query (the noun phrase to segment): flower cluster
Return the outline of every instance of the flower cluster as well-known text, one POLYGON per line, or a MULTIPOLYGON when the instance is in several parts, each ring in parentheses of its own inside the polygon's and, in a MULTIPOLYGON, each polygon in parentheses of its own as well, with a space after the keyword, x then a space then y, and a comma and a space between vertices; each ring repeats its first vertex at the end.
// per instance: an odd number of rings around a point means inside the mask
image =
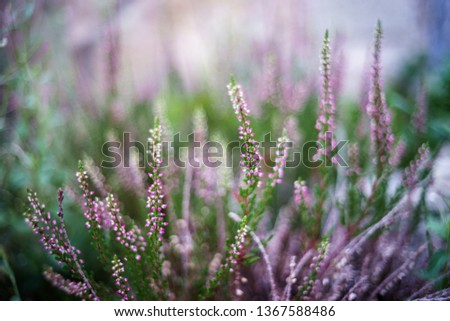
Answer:
POLYGON ((241 223, 241 227, 237 232, 237 234, 235 238, 235 242, 230 246, 229 255, 226 260, 225 268, 228 268, 231 273, 235 272, 236 265, 237 267, 240 261, 243 257, 244 253, 245 245, 249 230, 249 227, 245 223, 241 223))
POLYGON ((425 167, 430 155, 429 149, 427 145, 423 144, 419 149, 416 157, 409 165, 405 170, 403 177, 404 185, 410 190, 414 189, 417 184, 420 180, 420 174, 421 170, 425 167))
POLYGON ((85 210, 84 215, 87 221, 86 220, 85 227, 95 234, 93 236, 98 238, 99 231, 103 230, 107 231, 112 230, 115 234, 115 239, 126 248, 131 250, 135 255, 136 260, 140 261, 142 253, 145 251, 147 244, 140 228, 134 224, 130 227, 132 228, 127 227, 120 213, 120 209, 117 202, 112 194, 108 194, 105 200, 101 200, 97 198, 93 198, 94 192, 89 189, 89 176, 87 172, 83 170, 82 164, 80 162, 80 168, 76 175, 81 188, 83 192, 85 210))
POLYGON ((92 229, 90 228, 99 229, 103 228, 101 224, 103 215, 102 210, 102 206, 98 202, 93 199, 94 191, 89 189, 89 177, 88 173, 84 169, 82 162, 80 160, 79 164, 79 168, 76 174, 80 189, 82 190, 82 195, 84 199, 84 204, 83 202, 84 210, 84 217, 87 219, 85 224, 87 229, 92 229))
POLYGON ((141 256, 145 251, 147 243, 143 235, 141 229, 137 225, 133 224, 131 228, 127 230, 127 227, 120 213, 117 202, 115 201, 114 197, 111 193, 107 198, 107 203, 108 211, 111 217, 112 225, 111 229, 115 232, 115 239, 126 248, 131 250, 136 255, 135 257, 137 261, 141 261, 141 256))
POLYGON ((261 156, 259 150, 259 144, 255 139, 253 130, 247 117, 249 113, 248 107, 243 95, 241 85, 235 84, 233 80, 227 87, 229 96, 234 110, 240 125, 238 129, 239 131, 239 138, 243 143, 243 150, 241 162, 241 165, 244 177, 244 181, 248 186, 248 187, 253 189, 260 185, 260 179, 263 175, 261 168, 261 156))
MULTIPOLYGON (((112 226, 113 226, 113 222, 111 214, 108 210, 108 206, 107 201, 96 198, 96 199, 93 200, 93 208, 92 208, 96 223, 98 228, 100 229, 107 230, 105 231, 111 230, 112 226)), ((85 226, 89 227, 89 223, 87 221, 85 226)))
POLYGON ((105 197, 107 194, 107 187, 105 184, 106 180, 99 167, 95 165, 94 160, 90 157, 85 156, 83 160, 83 167, 85 170, 90 179, 90 180, 98 193, 101 197, 105 197))
POLYGON ((391 116, 387 108, 383 88, 381 77, 381 50, 382 30, 381 23, 378 21, 375 37, 373 59, 373 63, 371 71, 371 85, 369 95, 369 102, 367 108, 367 112, 370 119, 371 141, 376 154, 375 163, 377 170, 377 177, 381 176, 383 169, 383 164, 387 162, 395 139, 391 129, 391 116))
POLYGON ((72 269, 72 273, 76 273, 75 265, 78 263, 83 264, 83 260, 79 258, 80 250, 70 244, 67 234, 64 222, 64 217, 61 204, 64 197, 61 188, 58 193, 58 199, 60 203, 60 210, 58 213, 58 219, 53 219, 50 212, 45 212, 45 204, 40 204, 36 193, 29 191, 28 194, 28 200, 33 210, 25 213, 25 220, 33 230, 40 237, 39 241, 43 247, 50 255, 54 255, 57 260, 59 265, 65 264, 72 269))
POLYGON ((288 139, 285 131, 283 131, 283 135, 278 139, 278 143, 276 151, 276 155, 275 164, 273 170, 273 172, 268 174, 268 176, 271 180, 271 185, 274 186, 281 183, 284 176, 284 170, 286 162, 288 155, 288 148, 287 144, 288 139))
POLYGON ((93 299, 93 296, 89 292, 89 288, 87 284, 83 282, 79 282, 66 279, 60 274, 55 272, 50 266, 44 272, 44 277, 54 286, 60 289, 66 293, 84 299, 93 299))
POLYGON ((84 261, 79 256, 82 252, 70 243, 64 221, 64 216, 62 203, 64 198, 64 194, 62 189, 58 189, 58 196, 59 210, 57 214, 58 219, 52 218, 51 213, 45 211, 45 204, 40 204, 36 193, 28 191, 28 201, 32 208, 24 213, 25 220, 35 233, 40 237, 39 241, 47 252, 55 257, 59 265, 65 265, 73 275, 76 275, 83 280, 83 284, 88 288, 92 299, 98 298, 95 291, 90 284, 85 275, 83 268, 84 261))
POLYGON ((330 243, 326 240, 321 242, 320 246, 319 246, 317 255, 313 257, 310 266, 310 273, 302 279, 303 281, 299 288, 299 295, 301 300, 311 300, 315 297, 316 293, 317 286, 319 282, 318 278, 321 273, 324 266, 324 261, 327 255, 329 244, 330 243))
POLYGON ((304 206, 308 207, 310 204, 310 195, 309 190, 304 180, 298 180, 294 182, 294 201, 297 206, 304 206))
POLYGON ((114 280, 115 284, 117 288, 117 293, 121 298, 122 301, 134 300, 136 298, 132 291, 132 290, 128 282, 128 278, 124 276, 125 270, 124 265, 120 259, 114 256, 112 263, 112 272, 113 270, 112 276, 114 280))
POLYGON ((164 202, 164 191, 162 179, 163 174, 160 170, 162 162, 161 126, 159 124, 156 118, 154 128, 150 130, 149 145, 149 149, 150 159, 149 164, 151 167, 151 172, 148 174, 152 182, 148 188, 148 194, 146 207, 150 210, 145 225, 149 230, 148 235, 150 236, 154 234, 158 235, 158 238, 161 242, 165 231, 164 227, 168 225, 168 223, 164 221, 166 205, 164 202))
POLYGON ((315 127, 319 131, 318 140, 319 145, 316 157, 320 158, 320 157, 324 156, 328 158, 331 157, 331 152, 335 145, 333 132, 335 129, 335 105, 332 84, 332 80, 330 58, 330 54, 331 52, 328 35, 328 31, 326 31, 324 39, 321 54, 321 85, 319 109, 319 113, 315 127))

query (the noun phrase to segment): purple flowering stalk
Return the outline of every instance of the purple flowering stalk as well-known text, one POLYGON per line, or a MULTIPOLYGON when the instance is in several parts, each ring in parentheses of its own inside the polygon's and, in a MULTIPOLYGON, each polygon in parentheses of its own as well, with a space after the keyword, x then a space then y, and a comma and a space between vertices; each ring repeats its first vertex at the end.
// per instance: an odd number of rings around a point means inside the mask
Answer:
POLYGON ((335 145, 334 136, 334 131, 336 127, 335 120, 335 113, 336 111, 332 84, 331 63, 330 61, 331 57, 331 51, 328 33, 327 29, 324 37, 321 54, 321 85, 319 107, 319 113, 315 127, 318 131, 318 141, 319 145, 316 157, 323 160, 326 158, 331 159, 331 152, 335 145), (331 145, 326 143, 331 142, 331 145))
POLYGON ((241 273, 240 268, 245 258, 247 251, 249 235, 249 227, 247 224, 247 217, 244 217, 241 222, 234 241, 230 246, 228 252, 228 256, 225 261, 224 268, 228 270, 230 273, 234 273, 234 283, 235 293, 237 297, 242 296, 243 292, 241 288, 241 273))
POLYGON ((243 149, 240 165, 242 169, 243 179, 245 186, 240 189, 241 205, 244 216, 249 216, 249 225, 251 229, 255 228, 275 186, 281 183, 284 175, 284 170, 288 153, 287 145, 288 139, 285 129, 282 135, 278 140, 276 154, 275 165, 272 172, 268 174, 268 179, 262 197, 256 205, 256 187, 262 187, 263 183, 260 179, 264 176, 261 167, 261 156, 259 150, 259 144, 254 137, 254 133, 248 118, 249 112, 242 90, 241 85, 235 83, 233 77, 228 87, 228 91, 234 111, 240 124, 239 129, 239 139, 241 140, 243 149))
POLYGON ((164 202, 164 191, 162 179, 163 174, 161 170, 162 158, 161 129, 162 130, 157 118, 155 118, 154 128, 150 130, 149 145, 149 150, 150 158, 149 165, 151 166, 151 170, 148 174, 152 182, 148 188, 147 207, 149 210, 148 217, 146 220, 145 226, 149 228, 147 235, 151 238, 157 240, 158 247, 160 247, 165 231, 165 227, 169 223, 164 221, 166 205, 164 202))
POLYGON ((159 287, 154 285, 153 279, 159 280, 159 262, 160 258, 159 251, 155 254, 155 251, 147 246, 149 242, 146 239, 140 228, 135 223, 126 224, 121 214, 117 202, 112 194, 108 194, 105 200, 103 201, 95 197, 95 192, 90 189, 89 179, 89 175, 83 168, 81 161, 76 176, 83 194, 84 215, 86 220, 85 224, 91 235, 95 249, 97 250, 98 256, 104 267, 105 271, 109 272, 113 268, 111 258, 113 255, 113 248, 109 241, 109 233, 113 234, 112 239, 116 241, 120 245, 128 259, 126 263, 129 264, 129 270, 142 280, 135 283, 136 287, 136 291, 142 298, 153 298, 154 292, 159 292, 159 287), (148 266, 152 266, 152 277, 146 274, 148 266), (149 294, 149 289, 154 291, 149 294))
POLYGON ((331 182, 333 170, 327 165, 335 163, 335 159, 331 153, 336 144, 334 134, 336 126, 335 119, 335 112, 336 112, 332 82, 331 65, 331 52, 328 29, 325 33, 321 53, 321 85, 319 101, 319 112, 315 127, 318 132, 318 149, 315 156, 317 160, 324 162, 320 168, 320 180, 318 185, 315 190, 315 202, 313 206, 313 215, 315 222, 311 222, 310 227, 310 234, 315 235, 315 241, 311 241, 311 246, 316 247, 315 243, 319 241, 323 223, 323 218, 326 211, 325 207, 328 194, 328 188, 331 182))
POLYGON ((391 154, 391 156, 389 160, 390 165, 394 168, 398 167, 401 161, 404 156, 407 149, 407 147, 406 143, 404 139, 400 139, 396 145, 395 146, 391 154))
MULTIPOLYGON (((148 269, 152 264, 152 259, 156 260, 152 254, 153 249, 148 246, 148 240, 145 234, 138 225, 133 222, 126 222, 118 207, 118 203, 112 194, 108 194, 106 201, 106 208, 111 224, 107 231, 112 233, 111 237, 120 245, 119 250, 123 255, 124 259, 122 263, 129 273, 132 273, 134 277, 128 283, 132 283, 136 294, 143 298, 154 298, 152 293, 148 293, 149 288, 153 290, 158 293, 159 289, 153 286, 155 283, 149 273, 148 269)), ((115 269, 113 265, 117 263, 112 262, 111 269, 115 269)), ((108 253, 108 255, 117 255, 112 253, 108 253)))
MULTIPOLYGON (((81 251, 71 244, 67 232, 64 220, 63 204, 64 194, 62 189, 58 189, 58 196, 59 210, 57 214, 58 219, 52 217, 51 213, 45 211, 45 204, 40 204, 36 193, 28 190, 28 200, 31 207, 24 214, 26 223, 30 226, 35 234, 39 236, 39 241, 45 250, 56 259, 59 265, 67 268, 73 276, 81 280, 78 285, 71 288, 77 295, 86 298, 97 300, 97 294, 86 275, 84 267, 84 262, 80 257, 81 251), (75 288, 79 288, 77 292, 75 288)), ((70 281, 64 280, 56 275, 49 272, 46 276, 60 286, 68 290, 70 281), (52 274, 55 278, 51 278, 52 274)))
POLYGON ((242 144, 241 164, 244 186, 240 188, 242 219, 240 223, 240 227, 235 237, 235 241, 230 245, 227 258, 220 273, 215 275, 219 277, 223 270, 227 273, 234 274, 234 287, 236 296, 240 297, 243 293, 240 287, 241 281, 241 273, 240 268, 243 263, 251 242, 248 232, 250 228, 248 225, 250 218, 252 217, 256 199, 256 188, 261 186, 260 180, 263 175, 261 168, 261 156, 259 152, 259 144, 254 137, 254 133, 248 118, 249 112, 242 90, 241 85, 235 83, 232 77, 230 84, 227 86, 230 99, 237 118, 240 124, 238 130, 240 139, 242 144))
MULTIPOLYGON (((224 194, 224 186, 219 185, 223 183, 219 177, 220 173, 221 175, 219 168, 207 166, 205 162, 206 158, 202 150, 195 149, 194 154, 195 162, 199 163, 199 167, 194 168, 193 171, 192 186, 196 196, 209 206, 214 206, 221 198, 224 194)), ((202 147, 207 143, 208 135, 208 129, 206 115, 202 109, 197 109, 193 115, 194 137, 195 141, 200 143, 202 147)), ((222 142, 222 146, 226 145, 220 137, 213 137, 213 142, 222 142)), ((228 179, 225 183, 230 183, 228 179)), ((226 185, 225 189, 229 187, 226 185)))
MULTIPOLYGON (((147 275, 147 266, 153 264, 150 262, 159 262, 159 254, 155 254, 153 250, 148 248, 148 241, 140 228, 133 222, 126 224, 121 213, 116 200, 113 194, 108 194, 105 200, 101 200, 95 196, 94 191, 90 190, 89 179, 88 173, 83 169, 83 165, 80 161, 79 170, 76 175, 83 194, 84 215, 86 220, 85 226, 89 231, 93 240, 94 247, 97 251, 100 260, 104 266, 105 271, 109 272, 112 268, 111 258, 113 255, 113 244, 109 241, 112 233, 111 238, 119 243, 125 254, 127 259, 126 263, 130 265, 130 270, 140 279, 134 283, 136 287, 136 292, 142 297, 153 297, 147 296, 149 287, 156 292, 158 292, 158 287, 150 287, 148 283, 152 284, 156 283, 147 275)), ((157 275, 152 277, 158 279, 157 275)), ((155 267, 153 270, 158 271, 155 267)))
POLYGON ((370 135, 372 148, 375 154, 373 160, 375 167, 375 179, 373 183, 369 197, 367 199, 365 207, 362 211, 361 217, 365 217, 372 208, 376 212, 372 219, 372 223, 379 220, 383 215, 386 210, 386 199, 387 181, 385 173, 392 169, 388 162, 392 157, 392 150, 395 138, 391 128, 391 116, 387 107, 381 77, 381 45, 383 32, 381 22, 378 21, 375 33, 374 47, 373 52, 373 60, 370 77, 370 88, 368 98, 368 104, 366 109, 370 122, 370 135))
MULTIPOLYGON (((164 180, 164 199, 167 206, 167 221, 176 221, 174 205, 174 200, 175 196, 180 190, 181 185, 180 180, 180 176, 182 176, 182 171, 181 167, 175 166, 167 166, 162 169, 164 180)), ((161 134, 161 139, 168 142, 173 136, 175 132, 167 117, 168 111, 167 102, 162 98, 158 98, 153 106, 154 112, 159 124, 163 130, 161 134)), ((173 146, 168 146, 167 157, 172 160, 174 156, 174 150, 173 146)), ((147 174, 145 174, 145 178, 147 179, 147 174)))
MULTIPOLYGON (((186 170, 186 176, 184 189, 187 191, 191 188, 187 181, 192 177, 193 196, 209 209, 209 212, 215 213, 216 219, 217 241, 217 249, 221 254, 224 251, 226 238, 226 227, 224 214, 225 210, 225 199, 229 192, 229 188, 232 184, 232 169, 226 167, 226 164, 222 164, 218 167, 207 166, 206 157, 201 149, 196 149, 194 152, 195 161, 201 166, 193 168, 189 167, 186 170), (187 172, 193 170, 192 176, 188 176, 187 172)), ((196 109, 193 117, 194 139, 203 146, 208 143, 208 129, 206 113, 203 109, 196 109)), ((208 224, 209 216, 199 215, 192 218, 186 227, 193 227, 192 235, 196 233, 196 227, 208 224)), ((226 146, 225 140, 219 135, 213 134, 212 141, 217 142, 222 146, 226 146)), ((187 229, 188 234, 183 232, 184 236, 179 235, 181 240, 191 233, 189 229, 187 229)), ((188 245, 192 248, 192 244, 188 245)))
POLYGON ((405 170, 403 177, 403 184, 409 192, 412 192, 420 181, 421 177, 421 173, 425 170, 428 164, 430 157, 430 153, 429 148, 426 144, 422 144, 418 150, 417 155, 414 160, 412 160, 408 167, 405 170))
MULTIPOLYGON (((136 288, 136 294, 143 298, 165 298, 168 293, 163 293, 167 283, 161 277, 163 257, 162 248, 162 239, 167 222, 163 221, 165 208, 160 166, 162 162, 160 133, 161 129, 156 120, 155 127, 151 132, 150 145, 152 171, 148 174, 153 181, 148 190, 147 206, 150 211, 149 216, 146 221, 147 235, 132 221, 126 223, 121 213, 117 202, 112 194, 108 194, 105 199, 98 199, 90 186, 90 178, 81 161, 76 175, 82 194, 82 199, 84 210, 85 224, 90 233, 93 240, 93 244, 106 271, 112 269, 121 299, 131 299, 136 297, 129 288, 128 279, 123 277, 125 268, 134 275, 132 283, 136 288), (123 260, 111 259, 114 255, 115 247, 111 240, 120 245, 118 250, 125 255, 123 260)), ((49 270, 46 276, 53 284, 57 285, 64 291, 86 299, 99 299, 88 278, 83 266, 84 261, 79 258, 80 251, 71 245, 64 225, 62 201, 64 197, 61 188, 58 193, 59 210, 58 214, 59 220, 53 219, 49 213, 45 213, 45 205, 40 205, 35 193, 29 192, 29 201, 32 209, 25 213, 26 220, 33 229, 40 237, 45 249, 56 258, 59 264, 67 268, 75 278, 81 279, 80 283, 65 279, 60 275, 49 270)), ((104 289, 101 285, 102 292, 104 296, 104 289)))
POLYGON ((320 282, 319 278, 322 272, 324 265, 324 261, 327 255, 328 251, 329 244, 328 240, 321 241, 321 243, 317 251, 317 255, 313 257, 310 266, 310 271, 308 275, 304 277, 302 283, 298 289, 298 294, 299 300, 308 301, 314 299, 317 293, 317 287, 320 282))
POLYGON ((357 143, 353 143, 355 144, 350 144, 348 148, 348 152, 349 166, 346 172, 347 177, 351 179, 356 178, 360 175, 361 175, 362 171, 360 164, 359 153, 359 147, 357 143))
POLYGON ((234 294, 239 298, 245 293, 241 288, 241 284, 247 282, 246 277, 241 277, 240 268, 240 264, 244 261, 244 257, 243 257, 248 235, 250 235, 257 245, 260 251, 265 263, 271 289, 271 296, 274 301, 279 299, 272 268, 272 264, 262 242, 255 232, 253 232, 247 224, 247 217, 241 219, 236 213, 230 213, 230 217, 237 222, 240 222, 240 227, 235 238, 235 242, 231 245, 229 251, 228 249, 229 254, 223 267, 227 269, 232 273, 235 273, 234 285, 235 289, 234 294))
POLYGON ((382 36, 383 34, 381 22, 378 21, 375 34, 373 58, 373 63, 371 69, 369 100, 367 111, 370 121, 371 141, 375 154, 374 160, 376 168, 376 176, 378 180, 382 176, 385 166, 388 162, 395 138, 391 128, 391 116, 387 108, 381 77, 381 54, 382 36))
POLYGON ((294 202, 297 206, 301 207, 303 206, 307 208, 310 206, 311 202, 310 193, 305 181, 300 179, 298 179, 298 180, 294 182, 294 202))
POLYGON ((77 281, 69 280, 65 278, 60 274, 56 272, 49 266, 44 272, 44 278, 52 284, 53 286, 58 288, 67 294, 72 295, 78 297, 82 299, 91 299, 93 298, 87 283, 81 281, 77 281))
POLYGON ((108 193, 108 191, 107 193, 108 188, 105 184, 105 180, 106 180, 104 176, 101 172, 100 168, 96 166, 92 158, 88 157, 85 157, 83 162, 83 166, 91 180, 97 191, 100 196, 104 198, 108 193))
POLYGON ((240 193, 243 200, 243 211, 245 216, 250 213, 254 199, 252 202, 249 198, 258 186, 262 186, 260 180, 263 175, 261 168, 261 156, 259 150, 259 144, 254 137, 254 133, 248 118, 249 110, 243 94, 241 85, 235 83, 234 79, 232 77, 230 84, 227 86, 232 105, 240 125, 238 129, 239 133, 239 138, 243 145, 243 151, 240 164, 242 171, 245 187, 241 188, 240 193))
POLYGON ((305 181, 300 178, 294 182, 294 195, 293 199, 294 203, 297 207, 298 213, 298 218, 301 223, 300 224, 305 227, 307 233, 309 236, 312 229, 312 227, 315 223, 314 217, 311 206, 313 204, 312 200, 312 196, 308 187, 305 181))
POLYGON ((151 181, 147 191, 147 202, 146 207, 149 211, 145 224, 148 229, 147 235, 149 240, 149 248, 147 252, 149 259, 152 278, 152 288, 159 290, 159 294, 163 297, 167 295, 164 290, 167 287, 166 280, 161 278, 162 270, 164 259, 162 248, 162 243, 168 221, 164 221, 165 217, 165 211, 167 206, 164 200, 164 187, 162 179, 163 175, 161 167, 163 161, 162 157, 162 129, 157 118, 155 118, 153 129, 150 129, 150 136, 148 140, 149 154, 150 157, 149 164, 151 168, 148 174, 151 181))
POLYGON ((278 142, 274 170, 269 174, 265 188, 258 203, 256 203, 257 196, 256 188, 262 186, 261 178, 264 176, 261 167, 261 156, 259 152, 259 144, 254 137, 254 133, 248 118, 249 111, 240 85, 235 83, 233 77, 230 83, 227 87, 233 108, 240 124, 239 129, 239 137, 243 145, 240 164, 242 168, 244 187, 240 187, 240 199, 242 212, 242 217, 237 217, 240 225, 234 240, 229 247, 225 262, 209 282, 206 290, 207 296, 211 296, 213 291, 226 276, 230 273, 234 274, 234 285, 236 297, 241 297, 243 292, 240 286, 241 282, 241 273, 240 268, 244 261, 250 246, 251 240, 250 234, 256 227, 266 206, 273 188, 282 181, 287 155, 287 138, 285 130, 278 142))
POLYGON ((136 296, 133 292, 128 282, 128 278, 124 276, 125 272, 125 267, 121 260, 115 254, 112 261, 112 272, 113 270, 112 276, 114 280, 115 284, 117 288, 117 293, 121 299, 121 301, 125 301, 132 300, 136 299, 136 296))
POLYGON ((208 280, 203 297, 205 299, 213 297, 215 293, 214 292, 230 274, 234 275, 233 287, 234 289, 234 297, 239 298, 244 294, 243 290, 241 289, 242 279, 240 268, 245 258, 248 249, 249 237, 249 233, 250 229, 248 225, 248 215, 241 218, 234 213, 229 213, 237 217, 233 219, 239 223, 239 227, 232 243, 229 245, 226 253, 225 262, 216 268, 212 277, 208 280))
POLYGON ((242 143, 243 151, 240 164, 243 177, 244 187, 240 188, 242 219, 240 227, 237 233, 235 242, 230 247, 230 254, 224 266, 230 272, 235 274, 235 283, 236 291, 240 293, 239 285, 240 283, 240 267, 247 253, 250 241, 248 233, 248 223, 249 217, 252 213, 255 206, 256 194, 255 192, 256 188, 261 186, 261 177, 263 177, 263 173, 261 169, 261 156, 259 150, 259 144, 254 137, 254 133, 249 118, 248 120, 249 110, 245 100, 241 85, 235 83, 234 78, 232 78, 230 83, 227 87, 229 96, 236 116, 240 124, 238 128, 239 138, 242 143))
POLYGON ((106 245, 105 239, 104 228, 109 227, 105 220, 105 214, 107 217, 103 203, 97 198, 95 198, 95 192, 90 188, 88 172, 84 170, 83 164, 80 160, 76 177, 82 192, 84 212, 83 213, 86 220, 85 225, 89 232, 92 238, 94 247, 96 250, 100 260, 104 266, 105 270, 109 270, 110 260, 108 257, 109 250, 106 245))
POLYGON ((110 216, 111 224, 110 230, 113 231, 115 240, 125 248, 129 257, 134 257, 136 261, 140 261, 145 254, 147 249, 147 242, 145 237, 141 229, 135 224, 131 224, 131 228, 126 224, 121 214, 120 213, 120 209, 117 202, 112 194, 109 194, 107 198, 107 206, 108 212, 110 216))

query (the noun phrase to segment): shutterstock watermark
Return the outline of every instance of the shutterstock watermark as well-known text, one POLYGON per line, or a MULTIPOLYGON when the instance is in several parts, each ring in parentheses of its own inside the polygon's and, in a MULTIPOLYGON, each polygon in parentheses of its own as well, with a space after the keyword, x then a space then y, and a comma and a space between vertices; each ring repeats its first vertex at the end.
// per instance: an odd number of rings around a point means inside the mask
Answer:
MULTIPOLYGON (((191 133, 182 139, 181 134, 177 132, 170 141, 161 141, 163 158, 162 167, 175 166, 183 168, 190 166, 195 168, 206 167, 216 168, 221 166, 232 167, 244 150, 243 142, 238 140, 231 141, 225 144, 217 141, 210 140, 201 142, 195 139, 195 135, 191 133)), ((347 163, 340 153, 348 142, 347 140, 333 141, 328 137, 324 145, 317 141, 308 141, 299 146, 295 146, 290 140, 284 144, 288 151, 288 157, 286 161, 286 168, 295 168, 301 166, 309 168, 317 168, 323 166, 330 167, 336 165, 344 167, 348 167, 347 163), (319 149, 330 150, 329 157, 316 158, 319 149)), ((122 141, 108 141, 103 144, 102 149, 103 159, 100 165, 105 168, 130 167, 131 159, 139 159, 137 166, 143 168, 152 155, 148 155, 149 143, 132 140, 130 132, 123 132, 122 141)), ((267 133, 259 144, 259 148, 262 164, 269 168, 275 166, 275 154, 279 146, 277 140, 272 138, 271 133, 267 133)))

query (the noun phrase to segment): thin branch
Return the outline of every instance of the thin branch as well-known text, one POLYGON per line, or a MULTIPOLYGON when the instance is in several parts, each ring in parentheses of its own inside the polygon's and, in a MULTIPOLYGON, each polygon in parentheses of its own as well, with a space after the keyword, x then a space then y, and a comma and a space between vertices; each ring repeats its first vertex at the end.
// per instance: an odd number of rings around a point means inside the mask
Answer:
POLYGON ((250 231, 250 233, 252 237, 258 246, 258 247, 261 252, 266 265, 270 283, 272 296, 272 300, 276 301, 280 299, 279 298, 277 294, 272 268, 271 266, 269 257, 261 241, 257 235, 252 231, 250 231))

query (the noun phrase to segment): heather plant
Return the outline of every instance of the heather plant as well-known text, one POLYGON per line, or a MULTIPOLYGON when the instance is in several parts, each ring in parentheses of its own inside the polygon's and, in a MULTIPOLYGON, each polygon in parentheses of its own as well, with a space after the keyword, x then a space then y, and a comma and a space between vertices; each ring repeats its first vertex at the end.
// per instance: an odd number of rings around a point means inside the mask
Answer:
MULTIPOLYGON (((53 266, 45 268, 44 276, 52 285, 77 298, 88 300, 244 299, 302 300, 448 299, 449 276, 448 201, 435 184, 433 166, 438 150, 433 150, 424 142, 408 165, 402 167, 402 141, 395 138, 392 119, 382 83, 381 67, 382 27, 379 21, 375 34, 372 65, 368 79, 367 106, 362 106, 358 115, 361 128, 369 128, 358 136, 351 133, 356 129, 344 127, 344 116, 334 94, 339 92, 339 75, 334 75, 333 54, 328 32, 324 36, 320 60, 320 83, 318 103, 315 102, 315 165, 308 168, 289 168, 289 157, 298 146, 289 144, 306 138, 300 125, 307 112, 288 99, 294 85, 278 82, 270 69, 266 92, 260 94, 267 109, 277 108, 284 119, 262 127, 246 98, 243 86, 232 77, 227 89, 230 101, 227 113, 235 113, 234 125, 240 145, 239 171, 224 167, 211 168, 204 165, 202 152, 193 156, 201 165, 197 168, 186 162, 185 168, 163 167, 164 159, 172 155, 162 147, 173 131, 166 116, 170 111, 160 101, 148 142, 147 177, 141 178, 140 168, 132 167, 134 179, 123 180, 132 172, 120 174, 117 185, 109 182, 89 156, 80 163, 76 176, 79 193, 70 184, 63 188, 82 206, 84 225, 105 278, 90 270, 86 251, 82 252, 72 237, 71 227, 66 221, 70 213, 63 207, 64 193, 62 188, 57 191, 58 208, 54 216, 39 200, 35 191, 28 191, 28 208, 24 214, 26 221, 38 238, 44 250, 54 258, 53 266), (259 141, 262 128, 281 134, 276 143, 273 166, 268 166, 259 141), (339 162, 339 142, 347 140, 345 162, 339 162), (440 208, 434 208, 429 195, 438 195, 440 208), (286 203, 277 204, 279 192, 288 195, 286 203), (127 193, 114 194, 111 186, 125 189, 127 193), (278 99, 274 87, 285 89, 278 99), (135 206, 124 208, 128 196, 135 206), (134 191, 145 186, 146 191, 134 191)), ((203 144, 216 133, 208 131, 208 114, 199 107, 192 120, 195 139, 203 144)), ((420 104, 413 123, 421 133, 426 127, 426 108, 421 95, 420 104)), ((101 137, 114 135, 105 129, 101 137)), ((180 155, 188 160, 190 155, 180 155)))

